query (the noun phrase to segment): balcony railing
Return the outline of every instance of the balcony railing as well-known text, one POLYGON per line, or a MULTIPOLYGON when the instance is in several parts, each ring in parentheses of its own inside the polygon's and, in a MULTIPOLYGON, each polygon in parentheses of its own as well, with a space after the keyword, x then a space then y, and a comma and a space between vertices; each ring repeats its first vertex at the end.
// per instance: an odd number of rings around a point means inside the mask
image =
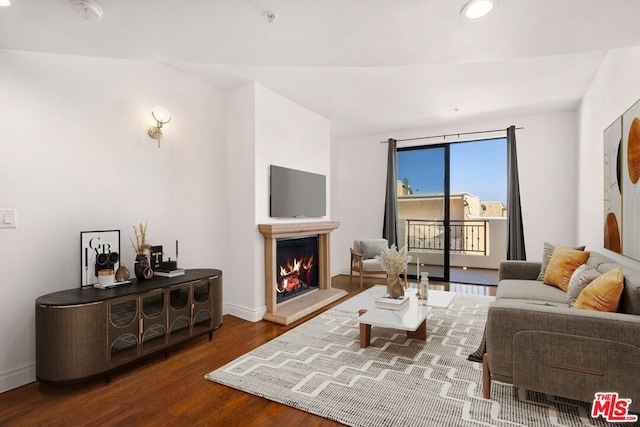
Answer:
MULTIPOLYGON (((489 221, 485 220, 473 219, 475 220, 450 220, 450 253, 464 254, 469 253, 487 255, 487 225, 489 221)), ((443 251, 445 247, 445 228, 444 221, 406 220, 407 232, 407 247, 409 251, 417 251, 434 253, 443 251)))

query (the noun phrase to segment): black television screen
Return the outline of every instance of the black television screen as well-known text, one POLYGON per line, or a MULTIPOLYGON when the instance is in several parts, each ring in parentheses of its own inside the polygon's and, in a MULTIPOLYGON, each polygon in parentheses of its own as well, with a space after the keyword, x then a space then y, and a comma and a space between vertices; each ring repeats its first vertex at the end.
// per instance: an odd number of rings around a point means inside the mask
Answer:
POLYGON ((326 215, 326 176, 308 172, 271 165, 270 170, 270 217, 321 217, 326 215))

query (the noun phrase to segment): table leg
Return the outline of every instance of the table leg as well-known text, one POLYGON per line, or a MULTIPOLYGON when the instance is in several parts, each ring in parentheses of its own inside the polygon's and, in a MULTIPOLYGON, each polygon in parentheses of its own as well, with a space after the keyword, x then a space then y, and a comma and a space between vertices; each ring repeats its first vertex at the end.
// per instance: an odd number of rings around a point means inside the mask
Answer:
MULTIPOLYGON (((371 333, 371 325, 362 323, 360 323, 360 346, 361 348, 365 348, 369 346, 370 345, 371 333)), ((368 311, 366 310, 359 310, 358 314, 361 316, 368 311)))
POLYGON ((407 331, 406 333, 408 338, 421 340, 426 341, 427 334, 426 331, 426 325, 427 319, 425 319, 415 331, 407 331))

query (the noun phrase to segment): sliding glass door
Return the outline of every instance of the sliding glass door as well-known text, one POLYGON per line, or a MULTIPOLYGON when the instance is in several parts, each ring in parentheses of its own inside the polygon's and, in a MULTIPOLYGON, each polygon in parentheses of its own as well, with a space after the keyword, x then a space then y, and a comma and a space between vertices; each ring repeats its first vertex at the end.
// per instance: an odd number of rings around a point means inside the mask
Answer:
POLYGON ((419 272, 429 271, 429 278, 451 282, 481 284, 497 284, 497 262, 506 256, 506 138, 423 146, 398 149, 398 242, 401 247, 406 245, 413 259, 408 270, 409 276, 419 279, 419 272))
POLYGON ((408 275, 419 278, 420 272, 428 272, 430 278, 449 281, 449 241, 450 237, 449 218, 449 145, 432 145, 430 146, 398 149, 398 241, 400 246, 406 245, 413 259, 408 268, 408 275))

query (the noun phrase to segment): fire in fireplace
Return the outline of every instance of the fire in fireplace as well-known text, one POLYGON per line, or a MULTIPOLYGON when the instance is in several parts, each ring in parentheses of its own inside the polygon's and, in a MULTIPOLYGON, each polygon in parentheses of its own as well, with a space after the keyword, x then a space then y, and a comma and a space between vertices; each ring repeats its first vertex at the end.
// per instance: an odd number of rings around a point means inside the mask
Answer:
POLYGON ((318 236, 305 236, 307 237, 285 238, 280 238, 276 240, 276 259, 277 267, 276 302, 279 303, 291 298, 315 289, 319 288, 318 257, 318 236))

